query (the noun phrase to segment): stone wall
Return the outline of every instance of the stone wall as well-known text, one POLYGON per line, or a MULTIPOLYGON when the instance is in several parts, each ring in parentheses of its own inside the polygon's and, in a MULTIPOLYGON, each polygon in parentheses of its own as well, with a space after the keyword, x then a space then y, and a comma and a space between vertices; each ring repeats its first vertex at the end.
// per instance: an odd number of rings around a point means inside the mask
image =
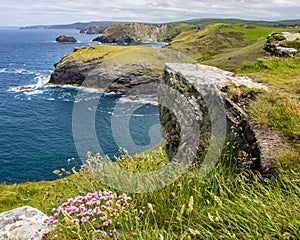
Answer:
POLYGON ((258 88, 267 89, 262 85, 254 82, 250 79, 246 77, 234 77, 233 73, 221 70, 217 68, 198 64, 166 64, 165 68, 164 83, 161 87, 159 95, 160 118, 162 127, 162 134, 167 142, 167 152, 171 161, 189 161, 189 163, 201 161, 209 165, 214 165, 220 156, 222 149, 225 145, 228 139, 232 139, 236 143, 238 157, 245 161, 252 161, 251 167, 261 171, 265 176, 276 175, 276 166, 273 157, 269 150, 269 139, 266 137, 262 138, 261 130, 250 122, 245 110, 231 100, 223 90, 228 84, 243 85, 253 88, 258 88))

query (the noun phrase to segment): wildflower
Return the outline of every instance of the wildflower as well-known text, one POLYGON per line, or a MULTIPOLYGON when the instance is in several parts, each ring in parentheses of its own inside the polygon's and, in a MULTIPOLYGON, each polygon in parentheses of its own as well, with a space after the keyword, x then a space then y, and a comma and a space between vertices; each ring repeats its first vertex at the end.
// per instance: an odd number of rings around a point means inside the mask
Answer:
POLYGON ((113 222, 110 220, 106 221, 103 223, 104 228, 105 227, 107 227, 113 222))
MULTIPOLYGON (((55 214, 46 220, 50 223, 59 223, 60 220, 64 224, 76 225, 80 232, 83 224, 85 229, 89 225, 86 224, 89 220, 92 225, 98 221, 96 220, 101 221, 103 227, 106 227, 113 223, 113 221, 119 222, 122 216, 128 220, 128 215, 124 215, 124 210, 132 205, 128 201, 132 198, 124 194, 119 196, 111 191, 102 192, 88 193, 84 196, 78 196, 74 198, 71 198, 56 209, 52 209, 55 214)), ((153 215, 157 212, 153 211, 153 215)))

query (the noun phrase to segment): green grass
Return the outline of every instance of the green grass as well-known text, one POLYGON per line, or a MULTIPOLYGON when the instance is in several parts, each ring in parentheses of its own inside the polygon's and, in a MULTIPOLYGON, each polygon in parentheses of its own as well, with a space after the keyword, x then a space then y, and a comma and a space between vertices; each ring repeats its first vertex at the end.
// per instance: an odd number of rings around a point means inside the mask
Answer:
POLYGON ((114 46, 94 46, 92 47, 86 47, 80 48, 76 50, 72 53, 63 58, 61 62, 59 64, 61 65, 73 63, 94 62, 104 61, 105 60, 120 53, 136 49, 140 49, 144 47, 138 46, 130 46, 126 47, 114 46))
POLYGON ((248 62, 254 62, 259 58, 263 57, 266 53, 263 49, 263 47, 266 41, 265 39, 259 39, 258 41, 254 42, 254 43, 244 47, 233 49, 229 52, 224 53, 216 54, 212 59, 201 62, 201 63, 214 66, 223 69, 231 71, 234 71, 248 62))
POLYGON ((169 48, 177 50, 191 57, 200 62, 202 61, 211 59, 215 55, 219 53, 229 52, 232 48, 240 46, 243 39, 240 34, 219 34, 219 30, 224 24, 213 24, 197 29, 192 30, 178 35, 171 43, 168 47, 169 48))
POLYGON ((263 49, 266 42, 266 37, 273 32, 288 31, 294 31, 294 29, 288 28, 282 28, 259 26, 244 27, 239 24, 234 25, 232 24, 214 23, 216 24, 210 24, 188 31, 182 33, 175 37, 168 47, 172 49, 177 50, 189 56, 197 61, 197 62, 215 66, 224 69, 234 71, 241 67, 243 64, 248 63, 255 62, 258 58, 262 58, 268 54, 263 49))
POLYGON ((250 64, 246 64, 240 68, 237 72, 240 74, 247 75, 253 78, 254 80, 265 83, 273 90, 294 94, 300 94, 300 57, 296 57, 291 59, 274 58, 266 59, 262 59, 250 64))
POLYGON ((259 124, 264 127, 271 127, 275 131, 281 131, 288 139, 291 142, 300 150, 300 99, 295 98, 291 98, 288 94, 278 93, 268 94, 270 93, 265 93, 258 96, 256 100, 250 104, 249 112, 252 119, 259 124))
POLYGON ((259 95, 256 100, 251 103, 249 109, 250 115, 255 122, 265 127, 269 127, 276 131, 281 131, 287 138, 290 141, 298 148, 300 147, 300 100, 299 96, 300 90, 300 57, 295 57, 291 59, 274 58, 260 60, 254 63, 248 64, 245 65, 238 70, 238 74, 249 76, 257 81, 265 83, 271 90, 260 95, 259 95))
MULTIPOLYGON (((299 198, 300 189, 299 154, 286 153, 278 156, 281 174, 277 179, 264 179, 257 173, 252 173, 247 166, 242 164, 234 157, 235 151, 233 145, 228 144, 219 162, 212 171, 210 175, 203 180, 198 177, 197 165, 188 171, 171 184, 160 190, 139 194, 128 193, 132 196, 132 208, 141 209, 144 213, 140 220, 132 219, 122 222, 118 227, 107 229, 105 233, 113 235, 116 239, 265 239, 298 239, 300 235, 299 198), (152 207, 157 213, 151 214, 152 207)), ((28 204, 38 208, 49 214, 52 207, 57 207, 69 198, 95 191, 108 190, 103 184, 98 182, 91 172, 82 169, 74 175, 64 179, 47 183, 31 183, 16 185, 1 185, 0 191, 1 195, 1 211, 28 204)), ((120 167, 133 172, 150 172, 159 169, 168 162, 163 146, 160 145, 141 155, 133 157, 126 155, 118 159, 120 167)), ((79 234, 73 232, 71 226, 61 225, 46 239, 95 239, 111 239, 101 230, 91 230, 87 232, 83 231, 79 234)))
POLYGON ((196 27, 192 25, 183 23, 176 23, 178 24, 173 24, 168 28, 166 33, 163 34, 158 36, 159 39, 163 40, 168 39, 172 39, 181 33, 189 31, 195 29, 196 27))
POLYGON ((236 32, 243 33, 245 37, 253 40, 257 40, 257 39, 262 37, 266 38, 267 36, 273 32, 285 32, 295 30, 293 29, 281 28, 271 27, 267 27, 259 26, 251 28, 246 28, 240 25, 224 25, 220 30, 221 33, 229 33, 236 32))

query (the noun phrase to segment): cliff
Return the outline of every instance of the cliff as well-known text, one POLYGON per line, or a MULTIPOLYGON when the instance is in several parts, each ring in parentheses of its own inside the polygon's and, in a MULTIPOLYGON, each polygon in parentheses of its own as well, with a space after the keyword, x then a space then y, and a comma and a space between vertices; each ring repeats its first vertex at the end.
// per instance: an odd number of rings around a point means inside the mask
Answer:
POLYGON ((116 43, 120 44, 125 43, 132 43, 151 42, 164 41, 159 36, 167 32, 169 25, 165 24, 159 25, 161 24, 148 24, 134 23, 132 24, 121 24, 115 25, 105 30, 104 34, 94 39, 94 41, 98 41, 104 43, 116 43))
POLYGON ((221 155, 222 150, 229 139, 233 139, 237 152, 238 159, 242 162, 251 162, 251 167, 261 171, 265 176, 276 175, 276 166, 274 157, 280 148, 274 136, 265 129, 263 130, 254 125, 250 120, 245 110, 239 106, 240 102, 235 103, 226 92, 227 85, 244 85, 251 88, 266 89, 266 87, 260 84, 252 82, 252 80, 246 77, 234 77, 233 73, 225 71, 209 66, 197 64, 166 64, 165 71, 164 81, 167 87, 163 87, 159 95, 160 117, 162 127, 162 133, 167 142, 166 148, 169 158, 173 161, 182 162, 184 158, 185 164, 190 165, 196 162, 202 161, 202 165, 201 174, 206 174, 214 165, 221 155))
POLYGON ((131 47, 94 46, 96 47, 91 47, 75 49, 74 52, 61 59, 61 61, 55 64, 55 70, 52 74, 48 85, 67 85, 80 86, 98 89, 105 92, 114 92, 118 94, 124 94, 135 86, 136 94, 151 94, 156 92, 156 87, 147 86, 147 88, 138 89, 138 86, 150 83, 156 83, 162 79, 163 70, 158 67, 153 68, 151 58, 145 62, 143 56, 152 55, 155 53, 156 49, 149 47, 139 47, 137 46, 131 47), (138 58, 140 54, 141 59, 138 58))

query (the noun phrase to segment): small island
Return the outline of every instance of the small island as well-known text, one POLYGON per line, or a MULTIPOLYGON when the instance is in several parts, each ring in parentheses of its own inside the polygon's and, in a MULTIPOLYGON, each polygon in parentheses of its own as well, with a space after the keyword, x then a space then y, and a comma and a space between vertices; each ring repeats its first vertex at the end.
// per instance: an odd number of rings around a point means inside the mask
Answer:
POLYGON ((64 43, 75 43, 78 41, 72 36, 68 36, 62 35, 60 36, 55 39, 57 41, 55 42, 64 43))

